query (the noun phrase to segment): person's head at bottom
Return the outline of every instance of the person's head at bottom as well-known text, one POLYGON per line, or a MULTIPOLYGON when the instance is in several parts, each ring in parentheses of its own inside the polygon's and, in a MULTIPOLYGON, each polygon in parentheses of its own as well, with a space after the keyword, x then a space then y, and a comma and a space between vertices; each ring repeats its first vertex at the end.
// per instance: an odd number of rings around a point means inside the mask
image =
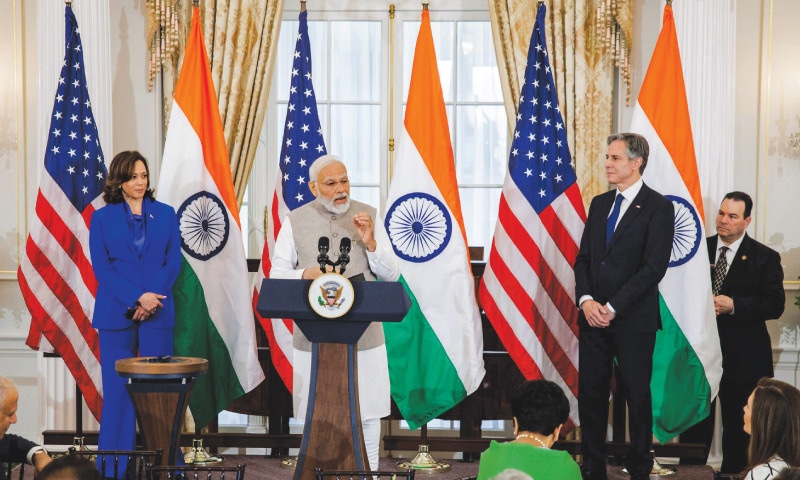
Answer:
POLYGON ((780 471, 777 476, 775 476, 773 480, 800 480, 800 467, 787 467, 780 471))
POLYGON ((64 455, 54 459, 36 476, 36 480, 102 480, 102 475, 94 463, 88 457, 81 455, 64 455))
POLYGON ((775 457, 779 457, 790 467, 800 467, 800 390, 788 383, 768 377, 760 379, 743 409, 744 431, 750 435, 748 455, 749 464, 746 473, 759 465, 766 464, 775 457))
POLYGON ((511 405, 515 431, 518 440, 533 440, 536 444, 548 448, 557 440, 563 424, 568 420, 569 412, 569 403, 562 389, 556 383, 546 380, 532 380, 521 384, 514 392, 511 399, 511 405))

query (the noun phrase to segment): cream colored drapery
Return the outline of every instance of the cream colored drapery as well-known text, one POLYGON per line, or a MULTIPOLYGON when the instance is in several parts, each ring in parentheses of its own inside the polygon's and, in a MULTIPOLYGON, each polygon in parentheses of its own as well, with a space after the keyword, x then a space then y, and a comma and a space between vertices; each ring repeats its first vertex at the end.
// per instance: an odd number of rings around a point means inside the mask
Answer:
MULTIPOLYGON (((254 158, 265 115, 284 5, 284 0, 228 0, 222 1, 206 0, 200 2, 200 7, 204 36, 221 115, 237 200, 241 206, 254 158)), ((163 84, 165 112, 168 120, 174 87, 184 51, 191 18, 191 2, 179 1, 176 8, 180 32, 179 39, 180 44, 175 53, 164 66, 163 84)))
MULTIPOLYGON (((598 6, 607 4, 606 0, 547 0, 546 30, 548 50, 557 90, 561 112, 567 129, 567 136, 584 202, 587 206, 592 197, 608 189, 603 163, 606 137, 611 133, 612 121, 614 70, 614 55, 603 24, 599 19, 598 6)), ((515 128, 515 116, 527 59, 528 47, 536 16, 537 2, 533 0, 488 0, 496 52, 510 130, 515 128)), ((630 3, 626 0, 617 0, 616 4, 630 3)))

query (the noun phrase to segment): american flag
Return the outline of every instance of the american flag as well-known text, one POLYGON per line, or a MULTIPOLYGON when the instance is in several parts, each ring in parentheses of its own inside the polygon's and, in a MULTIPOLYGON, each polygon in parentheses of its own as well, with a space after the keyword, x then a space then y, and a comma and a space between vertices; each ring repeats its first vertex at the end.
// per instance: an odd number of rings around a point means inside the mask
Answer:
POLYGON ((578 311, 575 304, 573 267, 586 217, 569 150, 546 47, 544 31, 545 6, 540 4, 530 43, 524 82, 521 93, 506 177, 501 195, 498 219, 489 257, 479 290, 479 297, 486 314, 513 360, 527 379, 544 378, 559 383, 570 401, 572 422, 577 425, 578 348, 578 311))
POLYGON ((77 22, 71 7, 66 5, 66 41, 64 61, 58 81, 40 185, 35 204, 35 211, 18 272, 18 279, 23 296, 33 319, 26 344, 38 351, 42 334, 65 362, 75 379, 92 413, 99 421, 102 402, 102 393, 98 335, 91 325, 97 283, 93 273, 88 250, 89 224, 93 212, 103 205, 102 194, 107 172, 88 95, 81 42, 77 22))
MULTIPOLYGON (((312 79, 311 53, 307 22, 307 11, 302 11, 299 16, 299 26, 291 73, 291 83, 281 151, 279 159, 280 173, 273 196, 271 217, 273 227, 266 237, 257 287, 260 288, 261 280, 268 275, 271 267, 270 254, 286 214, 315 199, 308 186, 310 165, 319 157, 327 153, 318 114, 312 79)), ((264 319, 256 312, 257 317, 268 337, 272 361, 288 390, 292 393, 292 319, 264 319)), ((258 291, 254 295, 254 308, 257 303, 258 291)))

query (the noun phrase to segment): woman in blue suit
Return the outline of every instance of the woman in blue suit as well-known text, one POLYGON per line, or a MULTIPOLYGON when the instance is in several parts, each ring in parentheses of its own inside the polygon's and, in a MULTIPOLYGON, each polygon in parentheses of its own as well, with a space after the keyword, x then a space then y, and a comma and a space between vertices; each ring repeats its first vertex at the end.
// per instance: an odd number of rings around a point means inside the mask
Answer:
MULTIPOLYGON (((93 214, 90 226, 90 255, 98 285, 92 323, 99 335, 104 400, 99 435, 99 450, 135 450, 135 417, 132 404, 125 386, 126 380, 116 374, 115 362, 121 358, 173 355, 174 304, 172 300, 172 287, 179 273, 182 259, 178 222, 173 207, 155 200, 149 181, 149 170, 146 159, 137 151, 125 151, 116 155, 111 163, 104 190, 105 206, 93 214)), ((112 476, 113 472, 107 471, 105 476, 112 476)))

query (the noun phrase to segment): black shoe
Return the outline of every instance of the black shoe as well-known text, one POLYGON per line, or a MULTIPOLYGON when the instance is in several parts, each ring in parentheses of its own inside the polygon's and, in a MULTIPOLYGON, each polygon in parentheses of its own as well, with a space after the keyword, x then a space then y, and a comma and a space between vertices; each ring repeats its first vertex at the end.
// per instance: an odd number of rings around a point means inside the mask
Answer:
POLYGON ((607 474, 605 469, 601 470, 581 470, 582 480, 607 480, 607 474))

